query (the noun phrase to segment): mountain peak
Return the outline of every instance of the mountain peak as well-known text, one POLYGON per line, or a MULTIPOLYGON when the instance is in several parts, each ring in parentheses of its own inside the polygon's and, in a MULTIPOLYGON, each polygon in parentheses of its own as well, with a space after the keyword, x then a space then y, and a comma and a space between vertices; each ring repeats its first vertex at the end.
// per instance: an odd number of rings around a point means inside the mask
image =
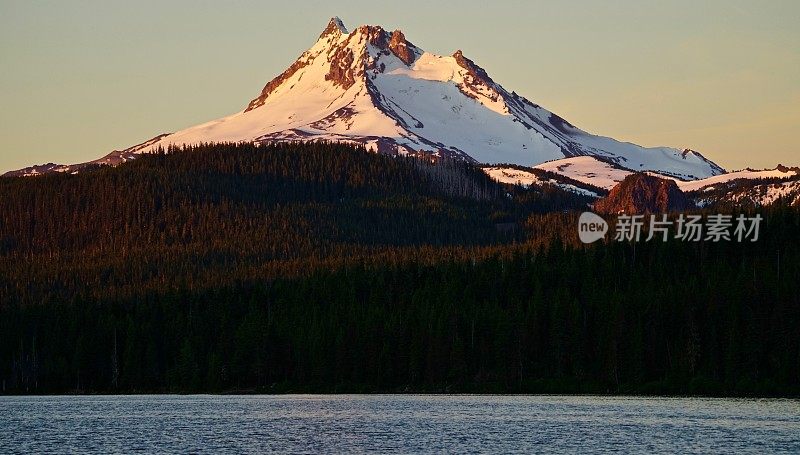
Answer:
POLYGON ((337 16, 333 16, 328 23, 328 24, 321 34, 320 39, 329 35, 334 34, 344 35, 349 33, 342 20, 337 16))

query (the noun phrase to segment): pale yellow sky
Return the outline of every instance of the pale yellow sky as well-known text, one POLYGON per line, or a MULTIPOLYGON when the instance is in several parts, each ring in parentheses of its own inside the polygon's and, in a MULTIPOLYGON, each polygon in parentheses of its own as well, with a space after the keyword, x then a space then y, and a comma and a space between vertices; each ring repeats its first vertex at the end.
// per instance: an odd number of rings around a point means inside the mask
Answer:
POLYGON ((722 0, 657 2, 645 0, 571 1, 417 1, 279 2, 244 0, 224 2, 198 1, 0 0, 0 101, 0 172, 43 162, 72 163, 94 159, 114 149, 127 147, 163 132, 169 132, 238 111, 314 41, 331 16, 339 15, 350 28, 365 22, 403 30, 410 41, 433 53, 450 54, 458 48, 486 69, 496 82, 561 115, 584 130, 648 146, 664 145, 697 150, 727 169, 774 167, 778 163, 800 166, 800 2, 781 0, 748 1, 722 0))

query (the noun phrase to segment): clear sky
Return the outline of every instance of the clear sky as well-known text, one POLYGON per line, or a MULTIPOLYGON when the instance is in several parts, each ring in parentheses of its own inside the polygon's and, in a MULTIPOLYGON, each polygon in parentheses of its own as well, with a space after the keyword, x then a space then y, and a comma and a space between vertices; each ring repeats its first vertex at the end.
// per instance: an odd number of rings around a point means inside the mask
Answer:
POLYGON ((655 1, 643 0, 569 1, 425 1, 279 2, 244 0, 236 1, 0 0, 0 171, 49 162, 72 163, 90 160, 155 136, 242 110, 270 78, 280 73, 314 42, 330 17, 338 14, 349 28, 366 23, 402 29, 409 40, 432 53, 449 54, 460 48, 502 85, 555 112, 587 131, 649 146, 663 145, 695 149, 728 169, 773 167, 778 163, 800 165, 800 0, 752 0, 655 1))

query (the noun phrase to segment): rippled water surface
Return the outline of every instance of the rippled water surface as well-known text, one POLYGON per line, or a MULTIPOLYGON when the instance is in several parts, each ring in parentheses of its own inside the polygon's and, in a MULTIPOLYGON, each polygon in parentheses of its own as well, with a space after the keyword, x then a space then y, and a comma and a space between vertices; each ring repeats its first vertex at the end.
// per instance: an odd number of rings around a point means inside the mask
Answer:
POLYGON ((169 452, 220 453, 275 452, 309 453, 396 452, 555 452, 657 452, 800 453, 800 402, 795 400, 766 400, 544 396, 304 395, 300 396, 130 396, 0 397, 0 453, 169 452))

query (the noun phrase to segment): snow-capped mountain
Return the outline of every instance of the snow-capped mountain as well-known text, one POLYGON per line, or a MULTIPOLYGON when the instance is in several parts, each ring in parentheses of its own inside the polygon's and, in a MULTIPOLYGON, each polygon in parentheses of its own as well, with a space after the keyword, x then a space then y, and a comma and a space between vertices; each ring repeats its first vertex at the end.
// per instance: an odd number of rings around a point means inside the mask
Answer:
MULTIPOLYGON (((362 144, 374 151, 393 154, 431 154, 444 157, 456 157, 479 163, 507 163, 530 166, 557 159, 584 156, 596 156, 619 167, 635 171, 652 171, 684 179, 698 179, 725 173, 722 168, 696 152, 663 147, 647 148, 582 131, 564 119, 498 84, 480 67, 459 50, 447 57, 427 52, 408 41, 401 31, 388 32, 379 26, 363 25, 350 32, 338 18, 333 18, 312 47, 305 52, 286 70, 267 84, 260 93, 241 111, 226 117, 155 138, 131 148, 114 152, 92 163, 112 165, 156 149, 189 144, 242 141, 259 143, 326 140, 362 144)), ((17 171, 15 175, 27 175, 43 172, 72 172, 84 165, 35 167, 17 171)))

